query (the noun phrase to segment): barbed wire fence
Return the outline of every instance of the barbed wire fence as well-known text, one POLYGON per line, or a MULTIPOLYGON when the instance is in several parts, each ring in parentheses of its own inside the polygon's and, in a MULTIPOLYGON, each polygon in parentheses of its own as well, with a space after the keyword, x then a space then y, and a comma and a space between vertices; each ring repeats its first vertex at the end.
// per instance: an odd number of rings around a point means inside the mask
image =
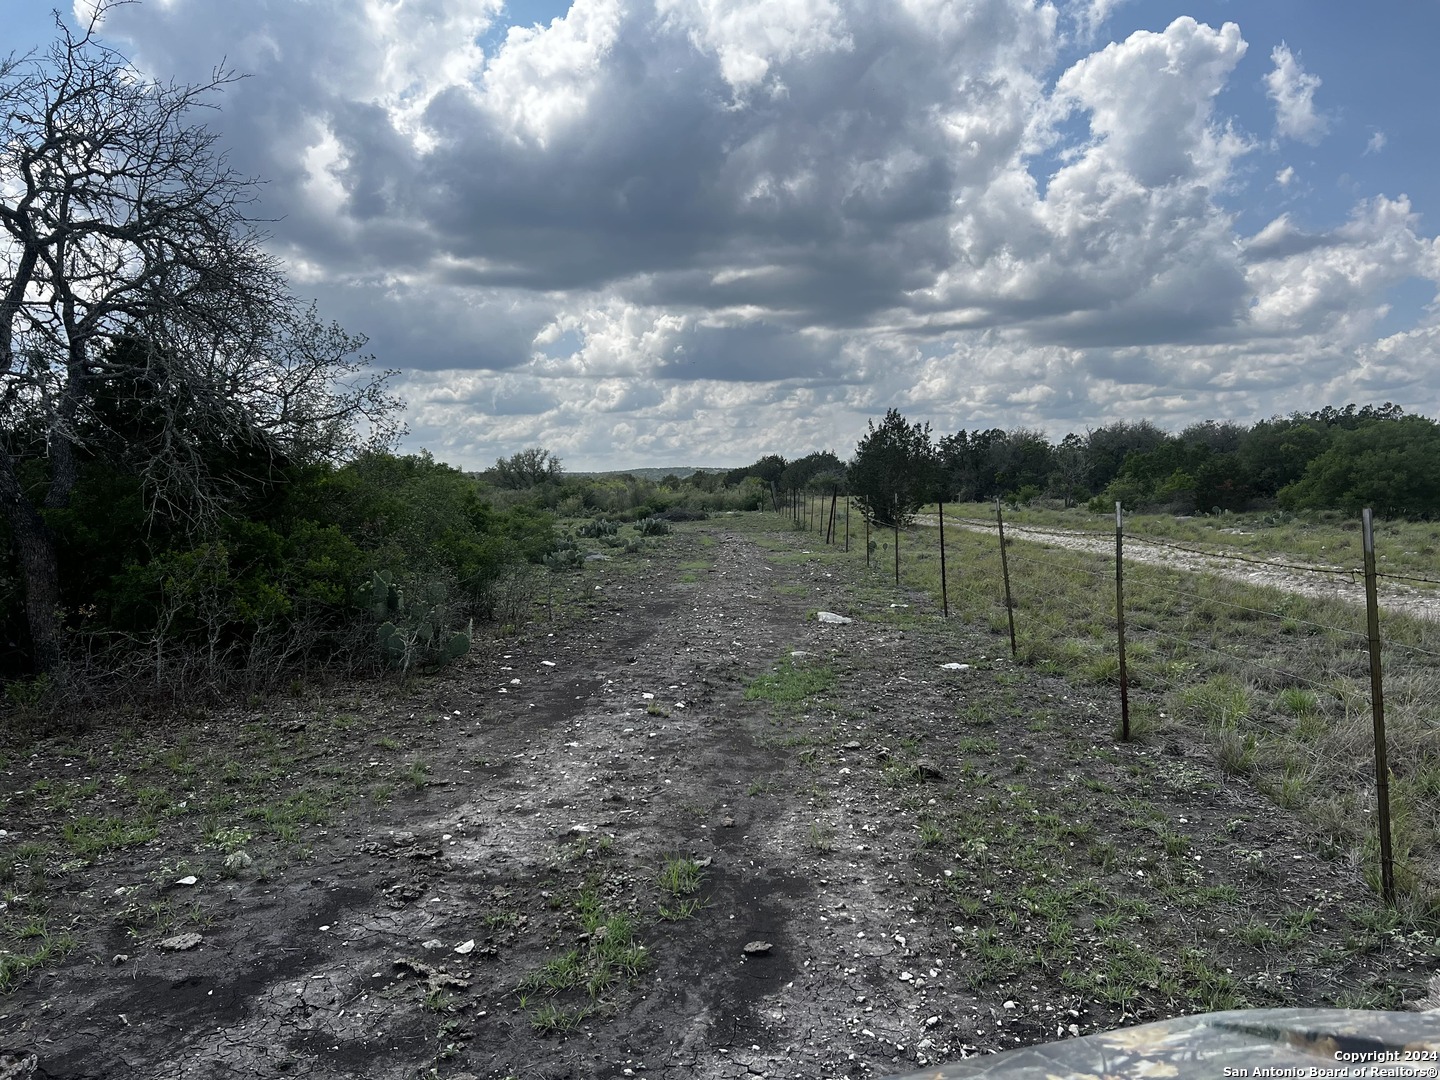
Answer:
MULTIPOLYGON (((1392 907, 1401 893, 1440 904, 1440 738, 1433 710, 1440 697, 1440 623, 1387 611, 1381 590, 1440 585, 1440 576, 1378 570, 1370 511, 1362 515, 1364 566, 1319 566, 1283 558, 1269 559, 1129 532, 1119 506, 1114 532, 1010 525, 998 500, 992 518, 955 514, 941 504, 935 518, 907 528, 855 515, 856 540, 869 568, 912 584, 938 588, 943 616, 955 613, 1007 637, 1012 659, 1115 689, 1120 717, 1117 736, 1126 741, 1151 729, 1166 702, 1205 724, 1224 771, 1249 778, 1279 805, 1297 810, 1309 800, 1319 806, 1317 828, 1340 843, 1360 836, 1365 876, 1392 907), (1317 782, 1345 795, 1331 804, 1311 799, 1317 782), (1143 713, 1132 727, 1130 690, 1144 696, 1143 713), (1387 723, 1386 682, 1398 692, 1387 723)), ((826 542, 850 548, 850 499, 833 491, 824 495, 796 492, 791 514, 796 527, 818 529, 826 542)))

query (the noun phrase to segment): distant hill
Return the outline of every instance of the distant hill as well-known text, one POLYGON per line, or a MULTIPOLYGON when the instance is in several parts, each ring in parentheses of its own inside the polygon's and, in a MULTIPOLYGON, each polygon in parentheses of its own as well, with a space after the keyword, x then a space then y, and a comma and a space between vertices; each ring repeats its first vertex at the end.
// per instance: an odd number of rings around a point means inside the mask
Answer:
POLYGON ((572 471, 566 469, 566 475, 578 477, 603 478, 629 475, 639 479, 658 481, 672 475, 683 479, 695 473, 725 473, 731 471, 731 467, 667 467, 663 468, 638 468, 614 470, 602 472, 572 471))

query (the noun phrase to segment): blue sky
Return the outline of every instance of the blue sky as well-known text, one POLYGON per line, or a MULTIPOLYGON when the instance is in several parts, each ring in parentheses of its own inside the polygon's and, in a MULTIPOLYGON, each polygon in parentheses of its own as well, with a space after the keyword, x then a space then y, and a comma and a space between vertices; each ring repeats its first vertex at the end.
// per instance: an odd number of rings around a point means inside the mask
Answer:
MULTIPOLYGON (((469 468, 541 444, 576 468, 735 463, 828 447, 848 455, 868 419, 893 406, 943 432, 979 427, 1039 427, 1055 438, 1121 418, 1146 417, 1173 429, 1206 417, 1241 421, 1330 403, 1386 401, 1439 416, 1440 159, 1432 110, 1440 95, 1440 2, 1215 0, 585 0, 504 4, 497 0, 149 0, 110 11, 101 34, 154 78, 200 79, 221 59, 252 77, 228 88, 209 117, 239 169, 266 178, 261 207, 296 292, 369 341, 379 364, 401 370, 411 432, 405 445, 469 468)), ((0 0, 0 49, 23 51, 51 37, 43 6, 0 0)))

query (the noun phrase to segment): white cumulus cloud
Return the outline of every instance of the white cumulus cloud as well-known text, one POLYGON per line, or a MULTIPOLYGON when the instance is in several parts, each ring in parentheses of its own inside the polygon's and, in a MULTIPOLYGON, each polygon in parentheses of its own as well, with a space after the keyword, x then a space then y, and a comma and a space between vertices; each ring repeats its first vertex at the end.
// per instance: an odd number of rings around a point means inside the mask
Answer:
POLYGON ((1266 76, 1267 91, 1274 105, 1276 117, 1276 130, 1282 136, 1311 144, 1318 143, 1328 129, 1328 121, 1316 110, 1315 95, 1321 85, 1321 79, 1316 75, 1306 72, 1288 46, 1283 43, 1272 49, 1271 58, 1274 66, 1266 76))
MULTIPOLYGON (((1266 101, 1240 72, 1248 47, 1239 25, 1183 18, 1097 46, 1074 28, 1123 30, 1120 0, 770 0, 578 0, 542 26, 506 26, 500 0, 309 0, 305 4, 176 2, 115 7, 105 29, 149 72, 195 79, 223 54, 253 77, 229 87, 211 121, 239 170, 268 178, 259 205, 295 283, 347 327, 368 334, 380 363, 404 369, 413 441, 460 465, 482 466, 525 445, 548 445, 575 467, 727 463, 829 447, 847 454, 866 419, 896 405, 943 430, 972 426, 1038 426, 1058 435, 1128 414, 1170 423, 1312 406, 1337 387, 1399 387, 1395 400, 1414 408, 1436 333, 1430 313, 1397 331, 1386 294, 1405 280, 1440 281, 1433 226, 1395 194, 1359 199, 1347 220, 1309 221, 1292 192, 1318 183, 1319 165, 1272 161, 1224 105, 1239 90, 1266 101), (1245 215, 1262 195, 1279 200, 1262 228, 1245 215)), ((1281 136, 1314 142, 1326 129, 1315 99, 1320 83, 1283 44, 1264 83, 1281 136)))

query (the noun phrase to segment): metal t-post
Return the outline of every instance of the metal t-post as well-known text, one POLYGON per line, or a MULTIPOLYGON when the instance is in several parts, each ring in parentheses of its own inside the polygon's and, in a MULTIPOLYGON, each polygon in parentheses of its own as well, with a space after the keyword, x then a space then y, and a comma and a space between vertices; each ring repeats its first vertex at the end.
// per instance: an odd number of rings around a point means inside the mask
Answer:
POLYGON ((1121 503, 1117 501, 1115 505, 1116 511, 1116 600, 1119 676, 1122 719, 1122 740, 1128 742, 1130 738, 1130 727, 1128 697, 1128 678, 1125 645, 1125 622, 1123 592, 1123 515, 1121 503))
POLYGON ((1392 847, 1386 734, 1385 729, 1382 666, 1378 616, 1377 575, 1373 530, 1372 510, 1366 507, 1362 512, 1362 531, 1367 612, 1367 633, 1369 648, 1377 796, 1378 826, 1380 849, 1382 896, 1387 905, 1394 906, 1396 899, 1392 847))

